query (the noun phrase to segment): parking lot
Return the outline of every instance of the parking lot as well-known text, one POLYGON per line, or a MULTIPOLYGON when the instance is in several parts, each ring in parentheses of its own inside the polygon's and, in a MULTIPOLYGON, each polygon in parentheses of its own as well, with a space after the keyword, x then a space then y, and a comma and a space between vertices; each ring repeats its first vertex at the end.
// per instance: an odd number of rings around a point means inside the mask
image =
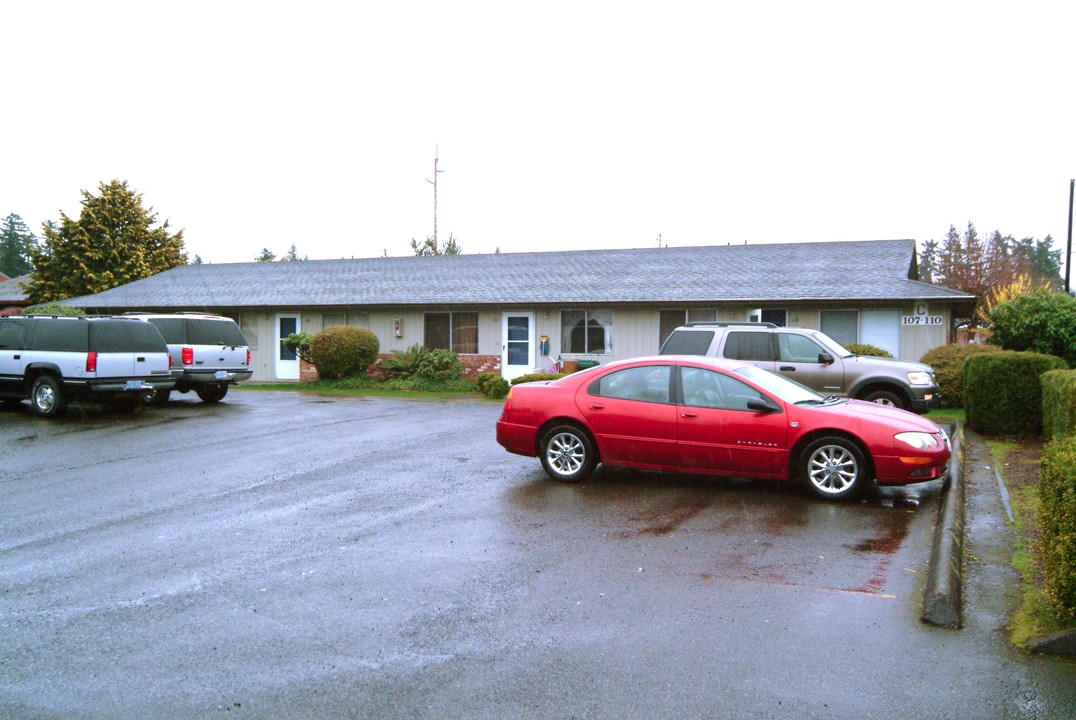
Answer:
POLYGON ((0 408, 0 717, 331 717, 420 718, 1060 717, 1072 710, 1071 665, 1019 656, 1004 641, 1005 603, 972 579, 964 631, 940 630, 918 622, 939 483, 884 492, 853 503, 822 503, 785 484, 600 470, 584 485, 560 485, 546 479, 537 460, 508 455, 494 441, 497 402, 335 398, 237 389, 218 405, 204 405, 190 394, 129 416, 75 405, 67 418, 47 422, 22 409, 0 408))

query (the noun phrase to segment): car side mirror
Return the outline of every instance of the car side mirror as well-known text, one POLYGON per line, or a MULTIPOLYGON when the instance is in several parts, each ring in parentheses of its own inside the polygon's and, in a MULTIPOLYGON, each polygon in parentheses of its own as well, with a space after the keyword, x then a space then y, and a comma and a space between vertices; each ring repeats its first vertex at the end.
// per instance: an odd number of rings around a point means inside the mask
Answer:
POLYGON ((833 364, 834 360, 833 356, 827 352, 821 352, 818 357, 818 363, 826 365, 833 364))
POLYGON ((780 408, 772 401, 763 397, 761 398, 750 398, 747 402, 747 409, 756 412, 771 413, 780 412, 780 408))

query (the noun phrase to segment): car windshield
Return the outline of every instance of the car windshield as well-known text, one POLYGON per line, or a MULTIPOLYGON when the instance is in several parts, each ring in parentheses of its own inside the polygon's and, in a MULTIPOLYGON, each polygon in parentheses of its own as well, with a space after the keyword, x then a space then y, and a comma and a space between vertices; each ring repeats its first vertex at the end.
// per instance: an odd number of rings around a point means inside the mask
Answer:
POLYGON ((824 333, 820 332, 813 332, 812 335, 817 341, 821 343, 833 354, 838 357, 844 358, 853 356, 853 353, 824 333))
POLYGON ((787 403, 796 404, 804 403, 809 404, 819 404, 826 401, 827 397, 815 391, 796 382, 754 366, 746 366, 735 371, 735 373, 753 382, 787 403))

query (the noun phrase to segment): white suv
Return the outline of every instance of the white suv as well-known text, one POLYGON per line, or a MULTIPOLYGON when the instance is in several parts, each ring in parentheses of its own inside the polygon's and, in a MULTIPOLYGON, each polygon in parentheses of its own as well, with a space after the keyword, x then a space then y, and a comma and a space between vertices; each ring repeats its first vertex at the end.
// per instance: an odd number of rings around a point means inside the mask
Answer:
MULTIPOLYGON (((224 398, 230 385, 251 378, 250 353, 246 339, 235 321, 230 318, 211 314, 188 312, 173 314, 161 314, 138 312, 127 312, 124 317, 145 321, 156 327, 165 340, 173 358, 174 390, 183 393, 193 390, 204 403, 215 403, 224 398)), ((170 393, 168 388, 147 394, 149 404, 161 406, 167 403, 170 393)))
POLYGON ((74 398, 106 399, 123 408, 133 408, 146 393, 166 393, 176 384, 171 374, 169 350, 159 332, 143 324, 122 318, 106 316, 62 316, 28 315, 0 318, 0 397, 6 405, 17 405, 29 397, 34 413, 44 417, 53 417, 63 413, 69 401, 74 398))

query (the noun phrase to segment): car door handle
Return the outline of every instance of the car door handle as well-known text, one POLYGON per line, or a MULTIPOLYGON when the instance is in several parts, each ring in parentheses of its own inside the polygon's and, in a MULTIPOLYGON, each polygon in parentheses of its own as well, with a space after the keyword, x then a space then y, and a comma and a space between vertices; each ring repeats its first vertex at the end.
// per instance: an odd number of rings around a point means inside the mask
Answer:
POLYGON ((681 417, 688 419, 693 419, 698 417, 698 413, 684 412, 682 414, 681 412, 681 417))
POLYGON ((593 404, 589 405, 590 409, 595 410, 602 410, 604 409, 604 405, 598 404, 593 404))
POLYGON ((791 366, 781 366, 779 371, 786 371, 793 372, 795 371, 795 367, 791 366))
POLYGON ((15 360, 19 360, 21 357, 22 356, 17 354, 13 356, 14 361, 15 360))
POLYGON ((139 362, 145 362, 145 358, 143 357, 136 357, 136 361, 139 362))

